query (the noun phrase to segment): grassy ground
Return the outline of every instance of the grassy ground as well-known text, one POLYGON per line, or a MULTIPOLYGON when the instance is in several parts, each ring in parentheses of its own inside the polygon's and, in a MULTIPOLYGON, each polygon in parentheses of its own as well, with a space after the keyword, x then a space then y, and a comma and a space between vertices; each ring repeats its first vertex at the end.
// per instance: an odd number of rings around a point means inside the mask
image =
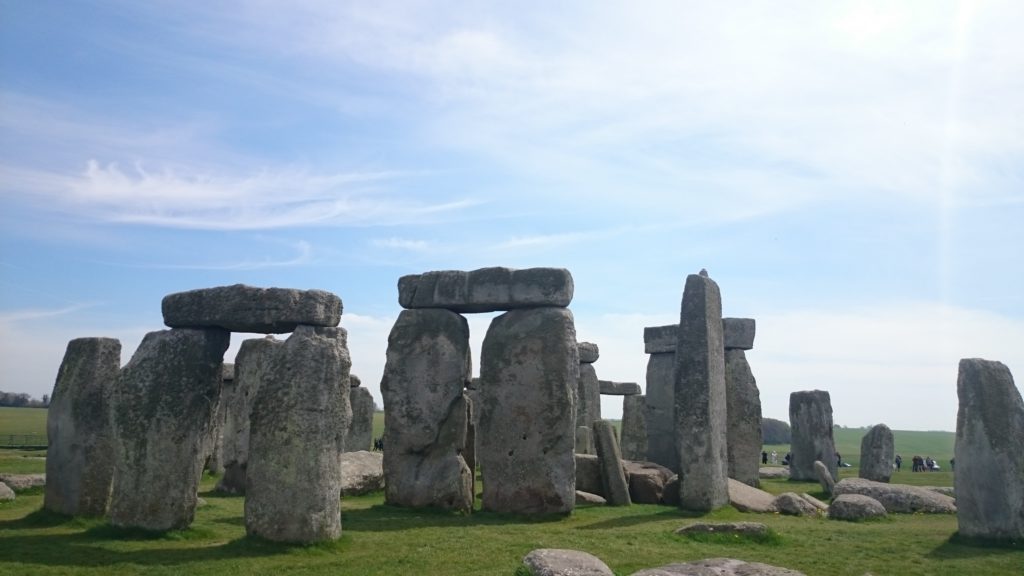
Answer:
MULTIPOLYGON (((953 453, 955 434, 951 432, 937 431, 913 431, 893 430, 895 451, 903 457, 905 469, 911 467, 911 456, 918 455, 925 457, 930 456, 935 459, 943 470, 947 470, 953 453)), ((859 465, 861 440, 868 430, 843 428, 833 430, 836 449, 842 456, 843 461, 849 463, 855 467, 859 465)), ((780 460, 790 450, 789 445, 765 445, 764 450, 770 453, 773 449, 778 452, 780 460)))

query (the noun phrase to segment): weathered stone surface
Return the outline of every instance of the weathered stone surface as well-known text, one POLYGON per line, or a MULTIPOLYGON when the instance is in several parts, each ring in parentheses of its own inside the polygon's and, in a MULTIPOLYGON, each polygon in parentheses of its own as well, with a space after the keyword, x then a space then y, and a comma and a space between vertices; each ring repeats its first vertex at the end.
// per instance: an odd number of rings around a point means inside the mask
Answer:
POLYGON ((728 473, 729 477, 754 487, 760 486, 759 477, 760 456, 762 448, 762 415, 760 397, 756 382, 743 349, 728 349, 724 351, 727 410, 727 439, 728 473))
POLYGON ((790 478, 794 480, 818 480, 813 464, 816 459, 824 462, 833 478, 837 476, 837 460, 834 447, 832 410, 829 393, 825 390, 791 392, 789 410, 792 437, 791 449, 790 478))
POLYGON ((209 449, 209 455, 206 460, 206 470, 215 475, 223 476, 225 470, 224 465, 224 429, 227 417, 226 412, 230 397, 234 395, 234 363, 224 363, 221 370, 222 382, 221 395, 214 418, 209 449))
POLYGON ((761 467, 759 470, 759 477, 762 479, 788 479, 790 476, 788 467, 761 467))
POLYGON ((818 499, 806 493, 799 493, 798 496, 804 500, 809 503, 820 511, 827 512, 829 508, 829 505, 818 499))
POLYGON ((654 327, 645 327, 644 331, 645 353, 650 354, 656 354, 667 353, 672 354, 676 351, 676 347, 678 343, 678 324, 654 327))
POLYGON ((574 459, 576 469, 575 478, 575 489, 581 491, 595 494, 603 496, 605 495, 602 479, 601 465, 597 455, 589 455, 576 453, 574 459))
POLYGON ((723 318, 723 339, 725 350, 748 350, 752 349, 756 330, 756 323, 754 319, 744 318, 723 318))
POLYGON ((235 360, 235 380, 228 394, 221 396, 224 407, 224 422, 222 432, 222 456, 224 472, 216 487, 218 491, 234 494, 244 494, 246 486, 246 472, 249 454, 250 426, 250 413, 261 384, 266 377, 270 360, 275 349, 282 343, 269 336, 261 339, 250 339, 243 341, 235 360))
POLYGON ((954 470, 957 500, 959 533, 965 536, 1024 541, 1024 402, 1008 368, 999 362, 976 359, 964 359, 960 361, 957 385, 959 404, 955 445, 956 466, 954 470))
POLYGON ((631 501, 635 503, 648 504, 659 504, 663 501, 666 484, 674 475, 671 471, 660 465, 649 462, 640 462, 625 460, 623 463, 627 476, 631 501))
POLYGON ((951 497, 956 498, 956 491, 955 487, 951 486, 921 486, 921 487, 931 491, 951 497))
POLYGON ((859 478, 846 478, 835 484, 834 496, 845 494, 859 494, 869 496, 880 502, 889 513, 956 513, 957 509, 955 499, 921 487, 877 482, 859 478))
POLYGON ((603 494, 610 505, 631 505, 629 486, 624 471, 616 431, 611 422, 604 420, 596 420, 594 424, 595 441, 597 453, 601 468, 602 484, 604 488, 603 494))
POLYGON ((673 506, 678 506, 680 501, 679 484, 679 479, 678 474, 674 475, 666 482, 662 498, 662 502, 666 505, 673 506))
POLYGON ((126 366, 120 372, 113 393, 114 453, 114 473, 110 515, 112 525, 158 531, 187 528, 194 518, 198 488, 221 388, 223 355, 229 344, 229 333, 219 329, 172 329, 148 333, 126 366))
POLYGON ((675 534, 682 535, 709 534, 721 534, 760 537, 767 536, 770 532, 768 526, 762 523, 754 522, 727 522, 713 523, 697 522, 675 530, 675 534))
POLYGON ((13 490, 9 487, 4 482, 0 482, 0 502, 7 501, 12 501, 16 499, 16 496, 13 490))
POLYGON ((386 424, 384 462, 386 500, 389 504, 410 507, 432 507, 468 511, 473 507, 472 474, 462 455, 466 442, 468 414, 463 389, 471 370, 468 323, 465 318, 451 311, 440 309, 404 310, 399 316, 389 336, 386 364, 381 386, 384 403, 386 424))
POLYGON ((627 460, 645 460, 647 453, 646 399, 642 394, 623 397, 623 415, 621 425, 621 448, 623 458, 627 460))
POLYGON ((533 576, 615 576, 609 567, 598 558, 588 553, 574 550, 556 549, 537 549, 532 551, 523 558, 523 563, 533 576))
MULTIPOLYGON (((593 422, 601 418, 600 385, 596 371, 592 364, 580 364, 579 369, 579 375, 577 389, 576 425, 593 428, 593 422)), ((585 453, 595 453, 594 444, 590 444, 585 453)))
POLYGON ((884 424, 879 424, 874 426, 866 433, 861 442, 860 460, 858 477, 881 482, 888 482, 893 472, 893 465, 895 457, 893 432, 884 424))
POLYGON ((352 416, 350 424, 346 434, 344 452, 369 451, 372 447, 372 442, 374 402, 371 392, 367 389, 362 387, 352 387, 350 391, 350 401, 352 416))
POLYGON ((574 447, 575 445, 575 453, 580 454, 596 454, 596 449, 591 428, 586 426, 577 426, 576 429, 574 447))
POLYGON ((69 342, 55 382, 47 415, 47 432, 49 444, 46 461, 46 472, 51 481, 45 485, 44 508, 64 515, 105 516, 109 505, 114 466, 113 460, 114 444, 111 406, 113 391, 120 367, 121 343, 113 338, 78 338, 69 342))
POLYGON ((576 423, 573 395, 580 373, 573 314, 565 308, 539 308, 530 310, 515 310, 496 317, 491 323, 482 345, 481 372, 480 458, 483 486, 483 507, 492 511, 530 514, 571 512, 575 502, 575 472, 574 447, 576 423))
POLYGON ((579 490, 576 490, 576 505, 604 505, 607 503, 606 499, 599 495, 579 490))
POLYGON ((620 382, 604 380, 599 380, 599 386, 600 394, 626 396, 641 395, 641 389, 638 383, 632 382, 620 382))
POLYGON ((478 412, 479 400, 479 396, 477 391, 467 389, 463 394, 467 410, 467 428, 465 444, 462 455, 467 466, 470 471, 471 483, 471 493, 476 495, 476 476, 475 472, 477 468, 477 431, 479 424, 478 412))
POLYGON ((650 354, 646 374, 646 418, 648 434, 647 460, 663 465, 675 472, 679 471, 679 454, 676 446, 675 397, 675 385, 674 381, 675 353, 650 354))
POLYGON ((293 332, 298 325, 335 327, 339 324, 343 306, 341 300, 337 295, 321 290, 303 290, 279 288, 260 288, 237 284, 236 285, 194 290, 167 295, 162 300, 162 310, 165 325, 174 328, 214 327, 236 332, 275 334, 293 332))
POLYGON ((820 461, 816 460, 813 465, 817 479, 822 488, 826 493, 831 495, 834 491, 835 484, 835 480, 832 476, 826 465, 820 461))
POLYGON ((384 489, 383 454, 379 452, 361 451, 349 451, 341 454, 340 459, 341 481, 341 496, 357 496, 384 489))
POLYGON ((349 382, 351 388, 356 388, 361 387, 361 379, 356 375, 350 373, 349 382))
POLYGON ((0 475, 0 482, 4 483, 10 488, 15 491, 20 491, 46 486, 46 474, 18 474, 4 473, 0 475))
POLYGON ((715 558, 686 563, 676 563, 632 573, 630 576, 805 576, 801 572, 760 563, 724 558, 715 558))
POLYGON ((676 354, 675 383, 675 396, 676 442, 679 455, 680 477, 680 507, 687 510, 710 511, 729 503, 727 475, 727 413, 724 352, 721 313, 721 298, 718 285, 708 277, 694 274, 687 277, 681 307, 679 337, 676 354))
POLYGON ((462 313, 491 312, 540 307, 566 307, 571 302, 574 288, 572 277, 568 270, 557 268, 534 268, 515 270, 498 266, 470 271, 436 271, 400 277, 398 284, 400 306, 407 309, 426 308, 442 308, 462 313))
POLYGON ((775 507, 781 514, 799 516, 813 516, 818 514, 820 509, 797 494, 792 492, 786 492, 775 497, 775 507))
POLYGON ((860 521, 868 519, 886 517, 886 510, 880 502, 868 496, 857 494, 843 494, 836 497, 829 508, 828 515, 830 519, 850 521, 860 521))
POLYGON ((596 362, 600 357, 598 344, 587 342, 578 342, 578 348, 579 356, 581 364, 588 364, 596 362))
POLYGON ((341 454, 351 415, 347 385, 351 361, 347 346, 347 332, 342 328, 299 326, 284 343, 275 345, 267 370, 267 375, 260 386, 251 410, 250 447, 246 478, 245 521, 247 534, 274 541, 304 543, 332 540, 340 537, 341 454))
POLYGON ((769 513, 776 512, 775 499, 774 495, 731 478, 728 481, 728 490, 730 502, 736 509, 742 512, 769 513))

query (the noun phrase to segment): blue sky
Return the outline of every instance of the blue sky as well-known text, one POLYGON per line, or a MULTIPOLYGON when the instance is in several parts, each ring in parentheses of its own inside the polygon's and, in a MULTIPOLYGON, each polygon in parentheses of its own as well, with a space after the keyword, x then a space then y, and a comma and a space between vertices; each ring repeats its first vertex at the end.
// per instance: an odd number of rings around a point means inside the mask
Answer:
MULTIPOLYGON (((67 340, 82 336, 118 336, 126 362, 146 331, 161 329, 160 299, 169 292, 234 283, 331 290, 344 300, 354 370, 378 398, 388 331, 398 313, 396 278, 433 269, 552 266, 570 268, 577 287, 572 307, 580 339, 600 344, 599 377, 644 383, 643 327, 677 322, 684 276, 705 267, 722 288, 724 315, 758 319, 756 347, 749 354, 767 416, 786 419, 790 391, 829 389, 837 423, 852 426, 884 422, 898 429, 954 429, 956 368, 960 357, 985 357, 1024 371, 1024 226, 1024 55, 1018 35, 1024 7, 1018 2, 731 2, 476 3, 450 2, 73 2, 0 0, 0 389, 40 395, 50 392, 67 340)), ((485 316, 470 319, 476 351, 488 324, 485 316)), ((618 416, 622 405, 606 397, 604 414, 618 416)))

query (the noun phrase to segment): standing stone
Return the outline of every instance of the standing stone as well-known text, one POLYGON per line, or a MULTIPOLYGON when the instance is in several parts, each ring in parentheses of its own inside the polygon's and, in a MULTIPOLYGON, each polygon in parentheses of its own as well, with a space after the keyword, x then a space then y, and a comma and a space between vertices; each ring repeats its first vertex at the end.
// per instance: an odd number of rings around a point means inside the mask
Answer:
MULTIPOLYGON (((477 468, 478 440, 479 416, 480 404, 479 391, 474 388, 467 388, 464 393, 467 405, 467 435, 465 447, 463 453, 463 457, 471 473, 474 483, 474 495, 475 493, 475 473, 477 468)), ((478 382, 478 378, 473 380, 478 382)))
POLYGON ((121 343, 113 338, 78 338, 69 342, 55 382, 47 415, 47 432, 49 443, 46 461, 47 482, 45 486, 44 509, 66 515, 105 516, 108 510, 114 468, 113 457, 113 428, 111 418, 111 400, 120 365, 121 343))
POLYGON ((110 511, 111 524, 120 527, 132 527, 155 531, 187 528, 194 518, 198 488, 221 388, 223 355, 229 344, 230 333, 219 329, 173 329, 148 333, 126 366, 121 370, 114 389, 114 422, 115 438, 113 490, 110 511))
POLYGON ((309 543, 336 539, 341 536, 340 495, 342 485, 341 458, 345 435, 351 416, 347 395, 351 362, 347 346, 347 334, 344 328, 299 326, 284 343, 274 345, 266 376, 262 382, 252 407, 248 464, 246 474, 245 524, 247 534, 274 541, 294 543, 309 543))
POLYGON ((483 508, 498 512, 529 514, 566 513, 573 511, 575 501, 575 462, 574 458, 575 412, 573 390, 577 385, 580 368, 572 313, 563 307, 508 311, 492 321, 483 343, 481 365, 480 459, 483 485, 483 508))
POLYGON ((220 401, 214 418, 209 455, 206 462, 206 468, 212 475, 224 475, 224 427, 226 420, 226 411, 229 400, 234 394, 234 364, 225 362, 222 366, 222 385, 220 401))
POLYGON ((825 464, 833 478, 837 477, 838 468, 834 445, 832 409, 828 391, 807 391, 793 392, 790 397, 789 414, 791 429, 791 448, 790 479, 795 480, 803 480, 814 481, 818 479, 814 468, 814 461, 819 460, 825 464))
POLYGON ((728 433, 727 442, 728 464, 728 476, 745 484, 755 487, 759 486, 760 455, 762 450, 761 406, 758 388, 743 349, 725 349, 725 368, 728 433))
POLYGON ((578 342, 578 348, 579 356, 581 364, 591 364, 596 362, 600 356, 600 351, 597 344, 588 342, 578 342))
MULTIPOLYGON (((591 429, 593 422, 601 418, 601 410, 599 380, 594 367, 592 363, 581 363, 579 368, 578 391, 578 403, 576 413, 577 426, 585 426, 591 429)), ((592 454, 596 452, 591 434, 591 440, 585 447, 577 445, 577 452, 592 454)))
POLYGON ((466 382, 470 380, 471 367, 468 323, 460 314, 440 309, 402 310, 389 336, 386 365, 381 385, 384 403, 386 427, 384 456, 385 496, 387 504, 411 507, 432 507, 468 511, 473 507, 473 475, 462 455, 466 442, 468 409, 463 394, 466 382))
POLYGON ((372 447, 374 401, 371 393, 368 389, 361 387, 350 387, 350 400, 352 416, 349 428, 346 435, 344 452, 369 451, 372 447))
POLYGON ((596 450, 591 428, 587 426, 577 426, 575 434, 575 454, 581 454, 592 455, 596 454, 596 450))
POLYGON ((596 449, 601 468, 602 485, 604 490, 603 494, 609 505, 631 505, 629 486, 623 470, 623 466, 615 429, 611 422, 604 420, 594 421, 594 430, 596 438, 596 449))
POLYGON ((339 325, 343 305, 338 295, 322 290, 303 290, 276 288, 260 288, 237 284, 236 285, 194 290, 166 295, 161 303, 165 326, 174 327, 214 327, 237 332, 276 334, 292 332, 300 325, 324 326, 331 327, 339 325))
POLYGON ((642 395, 623 396, 623 411, 621 437, 621 450, 623 459, 638 461, 646 459, 647 449, 647 429, 645 415, 646 398, 642 395))
POLYGON ((681 307, 679 337, 676 353, 675 385, 676 438, 679 455, 680 507, 687 510, 709 511, 729 504, 727 460, 727 412, 724 351, 721 310, 721 298, 718 285, 712 279, 699 275, 689 275, 686 281, 681 307))
POLYGON ((859 472, 858 477, 880 482, 889 482, 893 471, 893 465, 895 457, 893 432, 884 424, 879 424, 872 427, 862 439, 861 444, 859 472))
POLYGON ((1004 540, 1024 541, 1024 402, 1008 368, 1000 362, 977 359, 961 359, 957 387, 959 403, 955 444, 955 466, 954 471, 959 535, 1004 540))
POLYGON ((654 353, 649 356, 646 374, 646 418, 648 435, 647 460, 664 466, 675 472, 679 472, 679 456, 676 445, 675 398, 675 352, 654 353))
POLYGON ((243 341, 235 360, 235 380, 230 393, 223 396, 224 414, 222 453, 224 472, 216 487, 218 491, 234 494, 245 494, 246 474, 249 452, 250 430, 250 415, 252 406, 262 382, 268 377, 269 364, 275 349, 282 343, 269 336, 261 339, 251 339, 243 341))

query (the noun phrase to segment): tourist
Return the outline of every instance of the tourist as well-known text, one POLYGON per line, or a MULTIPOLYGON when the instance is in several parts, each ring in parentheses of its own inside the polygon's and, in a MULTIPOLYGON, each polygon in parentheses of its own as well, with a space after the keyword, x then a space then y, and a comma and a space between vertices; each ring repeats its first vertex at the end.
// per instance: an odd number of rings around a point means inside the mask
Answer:
POLYGON ((770 454, 770 460, 772 464, 777 464, 778 462, 778 454, 776 450, 773 450, 770 454))
POLYGON ((768 454, 766 451, 762 451, 761 458, 762 456, 762 464, 767 464, 768 462, 768 454))
POLYGON ((901 457, 898 453, 895 457, 895 466, 898 473, 901 469, 902 459, 901 457))
POLYGON ((950 461, 951 471, 955 471, 955 458, 951 458, 950 461))

